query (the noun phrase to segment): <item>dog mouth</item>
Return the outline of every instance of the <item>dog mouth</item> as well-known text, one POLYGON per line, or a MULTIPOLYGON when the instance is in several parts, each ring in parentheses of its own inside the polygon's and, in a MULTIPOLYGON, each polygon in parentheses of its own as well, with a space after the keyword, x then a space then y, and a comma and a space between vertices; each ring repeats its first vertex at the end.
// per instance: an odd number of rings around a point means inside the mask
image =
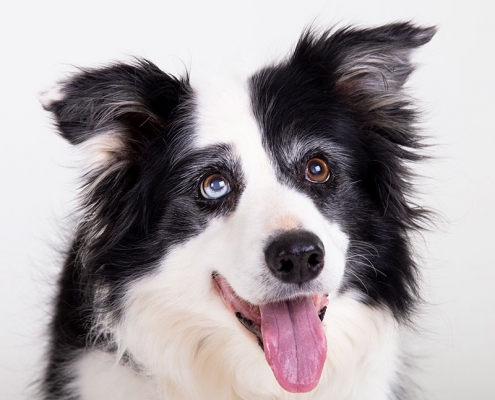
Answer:
POLYGON ((217 290, 229 310, 233 312, 242 325, 257 338, 258 343, 263 350, 267 361, 280 385, 287 391, 297 393, 310 391, 318 384, 326 357, 327 342, 322 323, 328 303, 327 295, 321 294, 307 295, 292 299, 257 305, 251 303, 238 296, 224 277, 214 272, 212 279, 217 290))

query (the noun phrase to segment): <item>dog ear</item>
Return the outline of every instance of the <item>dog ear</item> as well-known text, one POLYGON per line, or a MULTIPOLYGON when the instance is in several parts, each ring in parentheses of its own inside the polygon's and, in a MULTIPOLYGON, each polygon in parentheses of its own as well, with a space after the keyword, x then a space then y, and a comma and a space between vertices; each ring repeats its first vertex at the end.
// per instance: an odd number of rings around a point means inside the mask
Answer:
POLYGON ((74 145, 80 145, 88 151, 91 172, 118 163, 131 163, 140 159, 144 150, 155 137, 163 131, 182 99, 187 93, 188 81, 181 81, 163 72, 151 62, 144 60, 138 60, 132 64, 119 63, 100 69, 84 69, 62 82, 53 90, 43 95, 42 104, 46 110, 53 113, 56 125, 61 135, 74 145))
POLYGON ((428 42, 436 32, 436 27, 421 28, 410 23, 397 23, 370 29, 344 28, 334 32, 329 31, 318 37, 310 30, 302 36, 290 61, 304 70, 309 70, 324 78, 326 90, 353 112, 359 121, 361 140, 367 153, 368 162, 363 172, 363 181, 373 197, 377 199, 383 210, 383 214, 390 216, 405 227, 419 228, 427 213, 421 208, 411 203, 411 174, 407 162, 421 160, 423 156, 417 151, 424 147, 416 128, 417 113, 412 100, 404 91, 404 84, 414 68, 411 62, 411 55, 414 49, 428 42))
POLYGON ((316 36, 310 28, 301 38, 295 50, 292 62, 305 63, 314 67, 326 69, 329 77, 333 81, 336 91, 345 102, 361 108, 362 112, 368 112, 387 104, 397 99, 394 95, 400 91, 413 69, 410 60, 411 51, 427 42, 435 35, 436 27, 421 28, 409 23, 397 23, 369 29, 344 28, 335 32, 329 31, 320 36, 316 36))
POLYGON ((79 246, 78 260, 90 270, 104 263, 100 258, 132 231, 134 236, 147 235, 149 223, 152 219, 150 208, 143 206, 149 193, 138 185, 148 187, 146 180, 151 178, 144 173, 147 151, 155 151, 153 144, 164 147, 164 141, 175 134, 178 128, 174 122, 181 118, 181 110, 186 109, 191 92, 187 79, 180 80, 163 72, 153 64, 145 60, 139 60, 132 64, 117 63, 104 68, 82 70, 63 82, 41 99, 44 108, 53 113, 60 134, 71 143, 83 148, 84 163, 83 188, 81 192, 81 209, 85 210, 85 215, 81 220, 78 235, 85 240, 79 246))

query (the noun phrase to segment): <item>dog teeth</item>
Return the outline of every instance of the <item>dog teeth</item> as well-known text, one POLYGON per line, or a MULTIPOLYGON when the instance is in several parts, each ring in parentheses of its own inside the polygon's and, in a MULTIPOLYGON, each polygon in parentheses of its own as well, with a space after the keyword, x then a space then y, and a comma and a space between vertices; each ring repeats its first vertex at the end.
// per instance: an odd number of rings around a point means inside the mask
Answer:
POLYGON ((252 311, 254 313, 259 315, 260 314, 260 310, 259 306, 253 306, 252 311))

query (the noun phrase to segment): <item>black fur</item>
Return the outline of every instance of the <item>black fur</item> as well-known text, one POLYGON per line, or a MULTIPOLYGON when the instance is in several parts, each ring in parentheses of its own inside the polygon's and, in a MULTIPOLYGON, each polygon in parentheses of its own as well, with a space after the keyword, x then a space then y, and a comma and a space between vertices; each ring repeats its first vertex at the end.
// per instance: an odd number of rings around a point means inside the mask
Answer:
MULTIPOLYGON (((166 74, 150 62, 142 60, 132 64, 116 64, 102 69, 84 70, 62 83, 62 98, 45 105, 52 112, 62 136, 75 145, 111 132, 119 146, 108 153, 107 161, 87 173, 84 180, 80 223, 61 276, 51 332, 50 358, 43 383, 44 399, 76 399, 67 388, 73 378, 65 366, 85 348, 94 345, 111 352, 110 341, 103 334, 93 335, 95 324, 100 314, 119 319, 121 308, 120 302, 127 283, 153 270, 170 248, 200 233, 213 215, 226 215, 234 210, 244 187, 242 171, 228 144, 197 150, 191 146, 194 135, 194 94, 186 77, 181 80, 166 74), (200 196, 199 185, 206 175, 221 172, 230 182, 233 191, 219 201, 207 201, 200 196)), ((403 85, 412 70, 409 58, 411 50, 427 42, 435 32, 433 28, 424 29, 403 23, 372 29, 359 30, 348 28, 319 36, 308 30, 299 41, 292 56, 281 64, 266 68, 250 78, 253 108, 263 134, 264 146, 276 162, 280 181, 308 194, 327 218, 341 224, 351 239, 343 291, 353 287, 361 292, 365 303, 390 307, 398 319, 407 320, 417 299, 416 269, 409 246, 408 231, 419 228, 426 211, 411 204, 410 174, 405 162, 420 160, 421 139, 414 128, 416 114, 409 99, 402 93, 403 85), (304 167, 308 159, 316 156, 326 160, 332 170, 332 177, 326 184, 312 185, 304 180, 304 167)))
POLYGON ((280 179, 288 184, 308 193, 327 217, 342 224, 351 239, 343 291, 353 287, 363 293, 363 302, 388 306, 399 319, 405 320, 414 308, 418 296, 417 283, 417 270, 409 248, 408 231, 420 227, 427 213, 423 208, 411 204, 411 174, 405 163, 422 159, 417 150, 422 148, 420 137, 415 130, 416 113, 409 99, 402 92, 403 85, 413 68, 409 60, 411 50, 429 41, 435 32, 434 28, 419 28, 407 23, 399 23, 378 28, 361 30, 346 28, 318 36, 309 30, 303 35, 290 58, 281 64, 266 68, 255 75, 251 81, 255 113, 264 136, 265 146, 278 164, 280 179), (321 185, 308 184, 304 177, 304 166, 311 157, 319 157, 327 161, 332 171, 332 179, 321 185), (298 153, 298 160, 287 157, 294 142, 300 144, 307 154, 298 153))

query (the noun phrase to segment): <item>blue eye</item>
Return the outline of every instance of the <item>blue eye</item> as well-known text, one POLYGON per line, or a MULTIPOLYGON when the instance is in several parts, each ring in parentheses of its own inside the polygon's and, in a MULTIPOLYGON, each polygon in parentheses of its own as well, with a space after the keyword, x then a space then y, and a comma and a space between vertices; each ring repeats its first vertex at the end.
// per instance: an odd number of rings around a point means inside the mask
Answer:
POLYGON ((202 196, 208 199, 218 199, 224 196, 230 192, 230 184, 226 178, 219 174, 214 174, 209 176, 202 182, 201 187, 201 192, 202 196))

